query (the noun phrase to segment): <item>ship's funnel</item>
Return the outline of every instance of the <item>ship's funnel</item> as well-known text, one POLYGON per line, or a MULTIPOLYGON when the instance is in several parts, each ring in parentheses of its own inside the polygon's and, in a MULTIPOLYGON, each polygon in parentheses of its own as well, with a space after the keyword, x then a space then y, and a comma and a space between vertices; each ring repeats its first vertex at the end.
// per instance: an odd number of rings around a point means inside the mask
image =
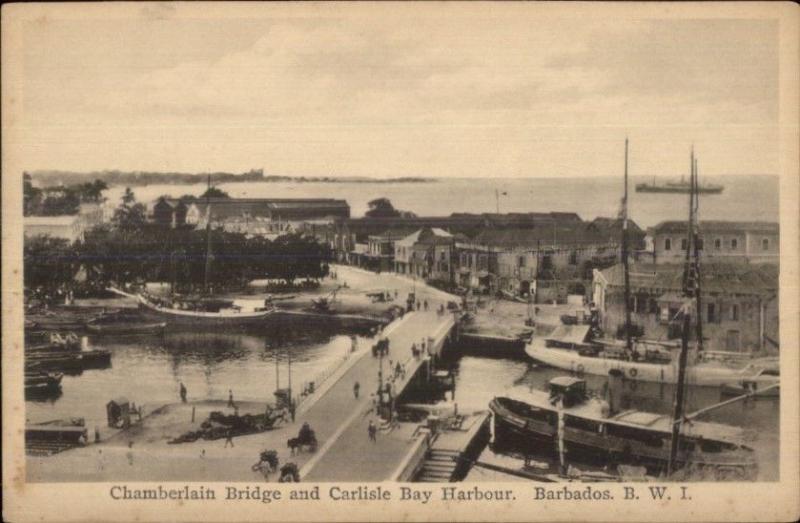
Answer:
POLYGON ((622 402, 624 372, 619 369, 611 369, 608 374, 608 380, 607 397, 609 413, 610 416, 619 412, 622 402))

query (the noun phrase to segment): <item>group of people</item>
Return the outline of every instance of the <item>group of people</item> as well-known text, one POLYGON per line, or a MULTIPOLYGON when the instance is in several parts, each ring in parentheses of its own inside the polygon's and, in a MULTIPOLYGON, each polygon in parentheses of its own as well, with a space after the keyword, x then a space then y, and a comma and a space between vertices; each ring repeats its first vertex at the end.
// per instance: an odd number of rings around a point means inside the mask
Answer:
POLYGON ((419 348, 416 343, 412 343, 411 349, 412 355, 415 359, 418 359, 424 355, 429 348, 429 345, 426 338, 422 338, 419 348))

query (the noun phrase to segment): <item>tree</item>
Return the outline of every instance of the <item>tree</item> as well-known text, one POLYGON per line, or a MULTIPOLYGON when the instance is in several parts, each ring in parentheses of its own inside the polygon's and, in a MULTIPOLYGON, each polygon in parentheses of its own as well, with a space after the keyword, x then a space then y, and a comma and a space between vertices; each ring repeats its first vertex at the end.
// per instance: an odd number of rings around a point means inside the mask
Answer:
POLYGON ((31 215, 35 213, 41 203, 42 194, 42 190, 33 186, 31 176, 27 172, 23 174, 23 212, 25 216, 31 215))
POLYGON ((79 185, 78 188, 82 202, 98 203, 104 200, 102 193, 109 188, 108 187, 105 181, 98 179, 92 182, 87 182, 79 185))
POLYGON ((27 290, 36 292, 44 296, 53 296, 57 290, 65 290, 72 285, 74 277, 80 265, 79 260, 75 255, 69 241, 61 238, 54 238, 43 235, 27 238, 24 243, 24 285, 27 290))
POLYGON ((139 230, 145 225, 146 219, 146 209, 144 205, 136 202, 134 192, 127 186, 121 199, 122 203, 115 211, 112 222, 116 228, 126 231, 139 230))
POLYGON ((368 202, 369 209, 365 214, 367 217, 380 218, 400 217, 400 212, 394 208, 391 202, 388 198, 382 197, 383 198, 378 198, 368 202))
POLYGON ((230 198, 229 194, 222 190, 216 187, 210 186, 199 198, 230 198))

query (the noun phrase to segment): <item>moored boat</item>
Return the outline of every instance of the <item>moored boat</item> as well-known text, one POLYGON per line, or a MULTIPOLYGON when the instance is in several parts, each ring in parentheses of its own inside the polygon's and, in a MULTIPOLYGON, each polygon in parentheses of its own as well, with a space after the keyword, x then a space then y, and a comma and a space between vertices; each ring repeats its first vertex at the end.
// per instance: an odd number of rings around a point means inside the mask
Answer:
POLYGON ((250 310, 246 310, 232 303, 226 305, 203 308, 197 306, 197 302, 187 303, 185 309, 173 306, 164 300, 160 304, 152 297, 139 294, 137 297, 141 311, 148 316, 170 323, 197 325, 242 325, 259 323, 275 312, 275 307, 270 305, 250 310))
MULTIPOLYGON (((587 396, 585 380, 569 377, 556 377, 549 382, 549 391, 528 391, 496 397, 489 403, 492 414, 492 431, 496 445, 511 447, 527 452, 542 452, 559 453, 561 447, 567 455, 590 462, 601 461, 609 463, 642 465, 657 473, 666 470, 670 457, 670 444, 673 421, 669 415, 634 410, 616 411, 611 403, 587 396)), ((678 466, 713 467, 736 477, 753 477, 758 469, 753 450, 746 445, 743 431, 737 427, 709 422, 692 421, 683 423, 680 444, 676 459, 678 466)))
MULTIPOLYGON (((640 342, 634 343, 633 357, 628 358, 626 352, 611 346, 590 342, 580 336, 565 334, 567 330, 566 325, 564 329, 559 328, 549 337, 537 337, 527 344, 525 350, 527 355, 536 361, 557 368, 580 374, 607 376, 610 370, 619 369, 630 380, 675 384, 678 377, 678 366, 675 354, 676 348, 663 344, 640 342)), ((717 386, 734 383, 756 377, 762 369, 754 365, 742 364, 728 364, 718 361, 699 361, 687 369, 687 382, 692 385, 717 386)), ((580 332, 588 332, 587 328, 580 332)))
POLYGON ((63 374, 59 373, 39 372, 28 372, 26 371, 24 376, 25 390, 26 393, 45 392, 52 391, 54 392, 60 390, 63 374))

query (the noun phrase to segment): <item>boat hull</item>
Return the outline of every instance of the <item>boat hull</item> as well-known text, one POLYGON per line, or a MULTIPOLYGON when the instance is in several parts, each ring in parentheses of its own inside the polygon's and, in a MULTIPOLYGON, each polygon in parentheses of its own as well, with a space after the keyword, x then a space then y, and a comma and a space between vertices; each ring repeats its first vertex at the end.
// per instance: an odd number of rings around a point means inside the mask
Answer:
MULTIPOLYGON (((666 469, 669 458, 669 435, 654 432, 643 438, 644 431, 638 431, 639 439, 631 439, 612 434, 609 429, 589 430, 572 427, 568 423, 563 429, 563 441, 568 461, 576 460, 599 465, 616 464, 633 464, 646 467, 652 473, 660 473, 666 469)), ((489 403, 492 414, 492 430, 495 448, 510 449, 528 454, 545 454, 557 456, 559 436, 558 413, 554 411, 546 412, 535 419, 513 411, 505 398, 495 398, 489 403)), ((690 452, 683 449, 678 452, 676 460, 679 467, 684 465, 717 467, 727 470, 736 469, 741 476, 751 476, 757 472, 757 465, 750 451, 738 449, 717 453, 709 453, 696 450, 690 452)), ((586 420, 602 427, 596 420, 586 420)), ((565 416, 575 419, 573 415, 565 416)))
MULTIPOLYGON (((589 356, 584 356, 573 350, 547 347, 542 339, 536 339, 527 345, 525 350, 527 355, 536 361, 557 368, 580 374, 607 376, 610 370, 615 369, 622 371, 626 379, 659 383, 677 384, 677 366, 673 363, 655 363, 589 356)), ((694 385, 709 386, 718 386, 739 382, 748 376, 747 370, 740 368, 732 368, 723 366, 701 364, 687 368, 687 383, 694 385)))
POLYGON ((228 326, 251 325, 259 324, 274 313, 274 309, 261 311, 220 313, 182 310, 154 306, 139 297, 139 306, 140 312, 147 317, 161 322, 165 322, 169 325, 183 325, 200 327, 217 326, 228 326))
MULTIPOLYGON (((636 192, 653 193, 689 194, 691 189, 687 186, 683 187, 658 186, 640 185, 636 185, 636 192)), ((723 187, 707 187, 705 188, 699 188, 697 192, 701 194, 719 194, 723 192, 723 187)))

